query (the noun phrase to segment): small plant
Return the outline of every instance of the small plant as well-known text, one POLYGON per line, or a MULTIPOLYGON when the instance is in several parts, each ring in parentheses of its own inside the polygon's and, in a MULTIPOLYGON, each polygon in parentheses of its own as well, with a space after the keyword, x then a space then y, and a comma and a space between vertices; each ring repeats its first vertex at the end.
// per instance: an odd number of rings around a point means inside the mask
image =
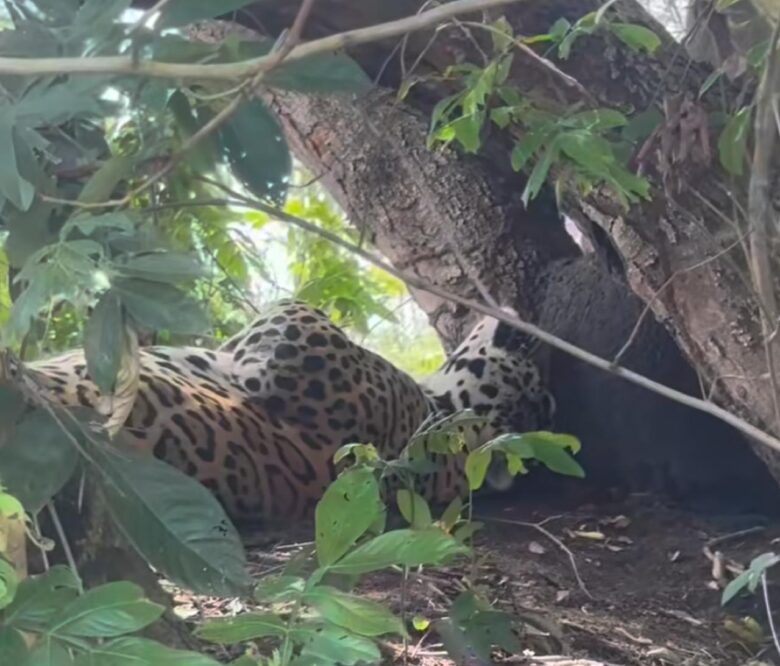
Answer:
MULTIPOLYGON (((408 618, 398 616, 377 602, 352 593, 363 575, 395 567, 404 572, 403 585, 409 568, 446 565, 473 554, 468 541, 480 525, 462 515, 472 504, 455 498, 437 520, 428 504, 413 488, 420 476, 433 470, 424 458, 426 453, 459 454, 466 443, 457 428, 477 418, 468 412, 454 415, 421 429, 398 460, 382 461, 373 445, 353 444, 342 447, 334 458, 338 464, 351 457, 354 462, 329 487, 316 507, 314 560, 307 574, 304 561, 293 560, 281 574, 261 580, 253 595, 267 610, 209 622, 198 631, 200 638, 223 644, 260 640, 270 641, 274 655, 259 662, 267 666, 285 666, 289 664, 347 665, 379 662, 381 657, 375 640, 382 635, 408 636, 408 618), (398 476, 407 487, 399 489, 394 496, 400 513, 410 526, 386 532, 386 508, 382 498, 382 482, 398 476)), ((496 610, 470 590, 457 597, 448 616, 433 623, 454 659, 467 648, 487 658, 494 645, 511 652, 520 650, 512 616, 496 610)), ((524 460, 534 458, 556 471, 581 476, 582 470, 567 452, 579 450, 579 442, 573 437, 543 432, 501 436, 469 453, 465 467, 472 491, 480 488, 493 455, 504 455, 512 474, 525 472, 524 460)), ((427 628, 429 621, 418 618, 411 621, 414 627, 427 628)))
POLYGON ((458 143, 466 153, 478 153, 488 125, 492 124, 516 138, 510 159, 513 169, 530 173, 522 196, 526 204, 538 194, 554 166, 559 170, 556 191, 566 182, 573 182, 585 194, 598 185, 609 186, 626 206, 648 196, 649 186, 647 180, 632 173, 627 167, 626 145, 629 127, 629 119, 617 110, 602 108, 582 110, 581 105, 565 108, 544 107, 509 81, 515 47, 547 42, 557 45, 559 58, 567 58, 576 39, 604 26, 633 49, 654 52, 660 43, 656 35, 642 26, 606 21, 600 12, 587 15, 573 25, 564 20, 558 21, 547 34, 521 38, 515 36, 509 23, 503 18, 488 26, 481 26, 491 32, 493 49, 491 60, 481 67, 467 62, 446 69, 445 77, 461 82, 462 90, 440 101, 432 111, 429 145, 458 143))
POLYGON ((154 623, 165 612, 163 607, 146 599, 141 588, 130 582, 113 582, 84 591, 77 573, 66 566, 54 566, 44 574, 25 579, 20 557, 24 552, 24 509, 15 497, 0 491, 0 656, 3 664, 30 664, 53 665, 80 663, 101 666, 122 663, 153 666, 170 663, 185 663, 189 666, 216 666, 217 662, 205 655, 173 649, 155 641, 132 635, 154 623), (21 524, 21 552, 17 547, 20 542, 17 536, 21 524))

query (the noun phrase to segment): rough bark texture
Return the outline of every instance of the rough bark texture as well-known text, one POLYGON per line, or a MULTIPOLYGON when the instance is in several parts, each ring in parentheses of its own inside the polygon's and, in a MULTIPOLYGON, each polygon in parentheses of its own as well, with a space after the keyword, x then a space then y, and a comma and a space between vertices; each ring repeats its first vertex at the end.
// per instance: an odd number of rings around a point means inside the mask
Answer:
MULTIPOLYGON (((649 304, 655 317, 665 325, 699 372, 708 391, 727 406, 759 425, 777 432, 755 302, 738 250, 724 251, 735 239, 720 215, 735 210, 730 185, 715 166, 685 164, 675 176, 686 185, 680 190, 664 187, 652 164, 648 165, 654 186, 651 200, 624 210, 608 190, 599 190, 586 199, 566 197, 563 211, 581 224, 602 230, 610 248, 618 253, 629 288, 649 304)), ((554 261, 567 252, 564 245, 543 246, 559 232, 553 223, 546 236, 530 231, 538 221, 511 205, 474 217, 472 207, 448 206, 448 187, 433 188, 426 175, 406 165, 403 182, 410 188, 422 179, 432 199, 394 184, 400 165, 381 151, 410 150, 410 134, 399 133, 400 145, 388 140, 389 113, 406 114, 401 108, 369 111, 378 114, 373 133, 366 128, 366 117, 356 117, 355 100, 336 111, 335 101, 276 99, 303 161, 333 170, 328 186, 360 223, 370 228, 378 247, 392 259, 424 275, 453 288, 472 290, 473 274, 508 299, 525 315, 538 315, 529 301, 530 291, 538 285, 545 260, 554 261), (367 143, 383 135, 380 152, 360 155, 347 152, 343 132, 359 131, 367 143), (467 261, 441 249, 462 241, 467 261), (524 234, 525 242, 507 247, 508 230, 524 234), (372 203, 378 187, 389 196, 372 203), (483 243, 476 260, 475 239, 483 243), (509 274, 516 280, 513 288, 506 285, 509 274), (482 223, 494 215, 494 227, 482 223), (351 121, 335 117, 343 112, 351 121), (376 178, 365 173, 376 168, 376 178)), ((676 45, 637 3, 627 0, 611 8, 617 20, 644 23, 662 37, 663 47, 652 57, 633 52, 605 32, 578 39, 571 57, 557 65, 578 80, 599 105, 631 112, 658 106, 670 95, 686 91, 696 96, 706 72, 689 64, 676 45)), ((312 37, 413 13, 423 3, 409 0, 398 2, 321 0, 307 27, 312 37)), ((510 203, 522 185, 509 174, 505 141, 499 137, 487 142, 485 163, 447 158, 426 165, 437 178, 459 179, 459 169, 486 169, 477 199, 487 197, 510 203)), ((479 59, 463 30, 453 29, 412 36, 405 45, 404 62, 407 66, 419 57, 416 74, 439 72, 455 61, 479 59)), ((573 21, 602 4, 595 0, 527 0, 502 10, 520 34, 542 34, 561 16, 573 21)), ((520 88, 555 103, 578 101, 580 94, 560 78, 518 54, 512 76, 520 88)), ((355 49, 352 54, 372 76, 389 86, 397 85, 402 68, 393 41, 355 49)), ((299 3, 289 3, 283 8, 264 0, 250 7, 244 23, 276 33, 289 22, 299 3)), ((405 103, 425 114, 447 89, 439 84, 419 84, 405 103)), ((780 467, 773 452, 762 447, 756 449, 780 480, 780 467)), ((453 320, 434 320, 448 341, 454 336, 453 320)), ((709 113, 718 110, 723 100, 713 95, 714 103, 704 105, 709 113)), ((429 312, 439 305, 421 302, 429 312)), ((359 104, 366 114, 370 101, 359 104)))
MULTIPOLYGON (((419 113, 394 103, 392 96, 382 91, 359 100, 334 97, 327 98, 275 93, 271 104, 287 128, 287 135, 296 152, 347 212, 352 222, 367 233, 368 239, 397 267, 458 293, 480 298, 479 290, 484 287, 499 304, 512 306, 529 318, 538 319, 532 296, 536 279, 544 266, 554 259, 577 256, 577 248, 559 220, 554 207, 544 200, 526 210, 520 198, 523 183, 516 177, 510 180, 494 173, 486 161, 477 159, 455 161, 454 152, 433 153, 425 145, 425 122, 419 113)), ((473 315, 425 292, 414 295, 451 349, 473 322, 473 315)))

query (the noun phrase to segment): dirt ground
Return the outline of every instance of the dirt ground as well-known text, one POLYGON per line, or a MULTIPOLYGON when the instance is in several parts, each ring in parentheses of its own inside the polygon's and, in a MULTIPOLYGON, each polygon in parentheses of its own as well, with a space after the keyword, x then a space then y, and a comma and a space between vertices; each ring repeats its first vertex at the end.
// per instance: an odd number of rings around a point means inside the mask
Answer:
MULTIPOLYGON (((758 554, 773 549, 780 536, 780 521, 748 515, 719 515, 675 507, 653 496, 633 496, 617 501, 588 504, 544 500, 482 501, 475 514, 486 523, 476 539, 478 558, 477 569, 425 570, 421 578, 411 581, 405 594, 406 615, 439 616, 462 588, 466 575, 490 590, 490 597, 500 609, 515 612, 528 626, 524 644, 535 654, 510 657, 497 654, 494 663, 565 663, 543 660, 553 655, 592 660, 588 662, 570 661, 565 664, 612 665, 733 666, 780 664, 771 641, 761 596, 739 598, 725 609, 720 606, 721 584, 758 554)), ((300 529, 296 534, 249 535, 250 560, 257 575, 279 566, 300 549, 310 534, 300 529)), ((419 631, 406 647, 390 643, 382 645, 387 664, 452 665, 435 635, 419 631)), ((178 613, 192 621, 242 611, 242 605, 180 594, 178 613)), ((360 589, 401 613, 400 575, 390 572, 366 578, 360 589)), ((769 591, 780 608, 780 589, 770 582, 769 591)))

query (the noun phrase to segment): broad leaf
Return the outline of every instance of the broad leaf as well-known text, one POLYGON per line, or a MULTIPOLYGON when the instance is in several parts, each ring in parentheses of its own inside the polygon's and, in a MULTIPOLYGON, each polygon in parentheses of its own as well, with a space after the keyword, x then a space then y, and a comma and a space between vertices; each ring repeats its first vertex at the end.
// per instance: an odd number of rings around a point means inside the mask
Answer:
POLYGON ((255 99, 244 103, 227 121, 220 126, 218 133, 225 157, 232 168, 235 175, 256 198, 266 198, 277 204, 283 203, 285 199, 292 166, 292 160, 286 140, 277 120, 261 101, 255 99))
POLYGON ((100 471, 98 479, 111 513, 124 535, 150 564, 169 578, 198 593, 231 596, 245 592, 250 580, 245 570, 245 553, 239 536, 215 498, 204 486, 165 463, 130 449, 90 443, 88 447, 91 461, 100 471))
POLYGON ((397 503, 402 516, 411 524, 413 528, 424 528, 430 526, 432 522, 431 510, 423 497, 416 493, 407 489, 402 489, 397 492, 397 503))
POLYGON ((357 93, 364 92, 371 87, 371 80, 357 63, 346 55, 334 53, 332 54, 321 54, 285 64, 269 73, 265 81, 269 86, 307 93, 335 93, 342 92, 357 93))
POLYGON ((126 277, 139 278, 149 281, 167 283, 188 282, 205 276, 206 272, 204 267, 194 255, 160 251, 128 256, 113 264, 113 268, 126 277))
POLYGON ((286 622, 277 615, 270 613, 245 613, 236 617, 228 618, 222 618, 211 620, 197 630, 197 635, 201 638, 208 641, 227 645, 260 638, 272 636, 282 637, 286 631, 286 622))
POLYGON ((376 519, 380 511, 381 503, 378 484, 371 470, 364 468, 357 468, 345 472, 330 485, 316 507, 315 519, 317 558, 321 566, 329 565, 337 560, 366 532, 376 519))
POLYGON ((113 282, 113 287, 119 295, 123 304, 136 321, 152 330, 167 330, 174 333, 191 334, 203 333, 209 326, 208 318, 201 305, 182 291, 170 285, 139 279, 116 278, 113 282))
POLYGON ((26 662, 23 666, 72 666, 73 662, 73 658, 65 645, 59 641, 45 635, 31 650, 26 662))
POLYGON ((720 161, 724 169, 732 175, 739 176, 743 173, 746 159, 747 142, 750 132, 752 109, 750 106, 741 109, 735 114, 729 118, 718 140, 718 146, 720 161))
POLYGON ((300 657, 295 663, 305 664, 309 666, 326 666, 332 664, 342 666, 353 666, 357 664, 380 664, 381 656, 375 643, 369 639, 354 635, 345 630, 330 626, 308 626, 304 625, 293 631, 293 638, 296 643, 302 644, 300 657))
POLYGON ((641 25, 625 23, 612 22, 608 24, 609 28, 618 38, 635 51, 645 50, 652 55, 661 45, 661 40, 653 31, 641 25))
POLYGON ((304 589, 305 584, 305 580, 299 576, 289 575, 280 575, 278 576, 263 578, 254 591, 253 595, 256 600, 262 602, 283 602, 295 600, 300 597, 304 589))
POLYGON ((447 562, 456 556, 468 553, 468 549, 439 528, 433 527, 421 530, 402 529, 385 533, 357 547, 328 569, 332 573, 361 574, 386 568, 393 565, 416 566, 425 564, 438 565, 447 562))
POLYGON ((30 207, 33 201, 35 193, 34 186, 20 174, 17 162, 17 149, 20 141, 14 127, 14 117, 13 110, 7 105, 1 105, 0 110, 0 154, 4 155, 0 164, 0 193, 18 209, 24 211, 30 207))
POLYGON ((12 664, 26 664, 26 658, 28 654, 28 649, 23 636, 19 631, 9 626, 0 626, 0 654, 3 658, 3 663, 12 664))
POLYGON ((43 631, 49 622, 60 610, 64 606, 77 597, 79 583, 70 569, 64 566, 57 565, 44 574, 26 579, 20 583, 14 601, 5 611, 4 624, 21 629, 29 629, 35 631, 43 631))
POLYGON ((143 590, 135 584, 125 581, 107 583, 90 590, 60 610, 50 623, 49 632, 59 636, 102 638, 110 638, 137 631, 157 620, 164 611, 163 607, 144 598, 143 590))
POLYGON ((88 372, 91 379, 104 394, 110 394, 114 387, 123 356, 126 350, 124 322, 121 303, 117 294, 110 290, 103 294, 94 309, 86 325, 84 339, 84 348, 88 372))
POLYGON ((371 637, 391 633, 403 636, 406 632, 402 621, 381 604, 377 602, 344 592, 329 586, 319 585, 304 595, 303 600, 317 610, 324 619, 333 624, 359 635, 371 637))
POLYGON ((29 413, 18 423, 5 443, 0 449, 0 480, 10 493, 19 499, 28 512, 37 513, 60 490, 73 474, 78 460, 78 453, 58 424, 46 411, 39 409, 29 413))
POLYGON ((482 446, 469 452, 465 465, 465 473, 471 490, 476 490, 480 488, 484 482, 492 456, 492 449, 482 446))
POLYGON ((90 651, 91 661, 85 662, 97 666, 219 666, 218 662, 208 656, 194 652, 181 650, 176 650, 151 640, 138 637, 122 637, 92 648, 90 651))

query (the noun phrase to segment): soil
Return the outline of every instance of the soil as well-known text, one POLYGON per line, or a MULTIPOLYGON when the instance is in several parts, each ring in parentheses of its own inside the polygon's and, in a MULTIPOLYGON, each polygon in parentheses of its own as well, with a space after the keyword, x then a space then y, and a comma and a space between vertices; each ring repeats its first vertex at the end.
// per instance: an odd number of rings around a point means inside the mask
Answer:
MULTIPOLYGON (((720 601, 723 585, 754 557, 773 548, 780 535, 780 521, 749 514, 728 515, 676 507, 649 495, 637 495, 591 505, 569 500, 485 500, 478 505, 475 517, 485 522, 475 541, 478 556, 475 568, 426 569, 420 578, 412 579, 404 592, 406 613, 432 619, 442 615, 467 578, 488 590, 497 608, 515 613, 528 629, 522 636, 530 652, 523 656, 495 655, 493 663, 596 665, 750 666, 780 663, 772 644, 761 594, 744 595, 722 608, 720 601), (575 659, 563 662, 561 654, 575 659)), ((311 533, 302 528, 293 533, 248 535, 249 551, 254 573, 261 575, 286 561, 304 546, 311 533)), ((405 652, 401 644, 383 643, 387 664, 452 665, 434 633, 415 632, 405 652)), ((192 621, 243 611, 241 604, 178 594, 178 613, 192 621)), ((389 572, 365 578, 360 590, 401 613, 401 581, 399 573, 389 572)), ((780 600, 780 592, 770 578, 769 594, 780 600)), ((231 650, 217 654, 221 659, 241 653, 231 650)))

